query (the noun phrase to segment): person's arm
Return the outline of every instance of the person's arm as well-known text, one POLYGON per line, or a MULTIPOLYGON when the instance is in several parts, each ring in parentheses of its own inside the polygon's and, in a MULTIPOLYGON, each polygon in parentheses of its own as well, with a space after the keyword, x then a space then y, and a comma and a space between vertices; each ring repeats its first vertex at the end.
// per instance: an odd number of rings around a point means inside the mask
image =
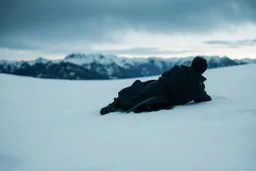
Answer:
POLYGON ((205 88, 205 87, 204 83, 202 83, 202 87, 203 91, 201 95, 199 96, 201 97, 199 97, 193 101, 197 102, 203 102, 210 101, 213 99, 206 93, 205 88))

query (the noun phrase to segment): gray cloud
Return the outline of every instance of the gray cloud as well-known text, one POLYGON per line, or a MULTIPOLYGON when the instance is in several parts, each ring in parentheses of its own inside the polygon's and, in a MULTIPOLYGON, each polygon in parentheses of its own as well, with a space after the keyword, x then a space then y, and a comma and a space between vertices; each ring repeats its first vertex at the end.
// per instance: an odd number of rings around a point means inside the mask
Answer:
POLYGON ((189 52, 193 52, 191 51, 185 51, 187 50, 181 51, 173 51, 165 50, 161 50, 157 48, 148 48, 136 47, 138 48, 122 49, 117 50, 101 51, 97 51, 97 52, 105 54, 116 54, 116 55, 120 54, 124 54, 139 55, 148 55, 155 54, 162 55, 167 54, 165 55, 172 54, 179 54, 189 52))
POLYGON ((207 33, 221 28, 224 29, 228 25, 240 25, 247 22, 256 23, 256 0, 188 0, 130 0, 128 1, 118 0, 27 0, 2 0, 0 8, 0 47, 8 47, 9 49, 24 48, 36 48, 40 49, 49 44, 56 46, 60 43, 67 42, 71 43, 82 42, 86 44, 104 42, 117 42, 123 38, 113 36, 117 31, 121 32, 125 29, 134 29, 142 31, 172 34, 173 33, 207 33))
POLYGON ((215 40, 211 41, 207 41, 203 42, 206 44, 213 45, 221 45, 228 46, 234 48, 236 48, 242 46, 252 46, 256 45, 256 39, 248 39, 244 40, 231 41, 215 40))

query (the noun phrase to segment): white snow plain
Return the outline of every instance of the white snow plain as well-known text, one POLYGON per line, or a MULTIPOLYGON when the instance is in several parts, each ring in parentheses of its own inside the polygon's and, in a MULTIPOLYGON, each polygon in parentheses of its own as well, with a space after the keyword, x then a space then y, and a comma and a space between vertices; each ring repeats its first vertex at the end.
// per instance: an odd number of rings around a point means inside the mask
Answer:
MULTIPOLYGON (((99 110, 114 98, 119 90, 131 84, 135 79, 104 81, 81 81, 51 80, 22 77, 0 74, 0 171, 159 171, 256 171, 256 75, 256 64, 248 65, 208 70, 205 75, 208 79, 206 83, 206 90, 212 97, 213 101, 197 104, 190 104, 176 107, 171 110, 137 114, 114 113, 102 116, 99 114, 99 110)), ((154 79, 158 77, 148 77, 141 80, 154 79)))

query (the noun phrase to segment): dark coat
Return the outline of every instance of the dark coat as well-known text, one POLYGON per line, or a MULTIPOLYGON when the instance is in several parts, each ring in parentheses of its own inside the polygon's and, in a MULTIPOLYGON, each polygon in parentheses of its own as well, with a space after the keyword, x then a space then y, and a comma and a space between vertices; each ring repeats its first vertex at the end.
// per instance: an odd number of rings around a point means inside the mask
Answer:
POLYGON ((152 80, 144 82, 137 80, 130 86, 121 90, 118 94, 118 98, 115 100, 118 102, 118 106, 122 109, 129 112, 131 111, 136 112, 149 111, 153 111, 163 109, 170 108, 175 105, 180 105, 185 104, 191 101, 199 102, 208 101, 212 98, 206 93, 204 84, 202 83, 207 79, 198 73, 190 67, 182 66, 176 66, 169 70, 165 72, 160 76, 158 80, 152 80))

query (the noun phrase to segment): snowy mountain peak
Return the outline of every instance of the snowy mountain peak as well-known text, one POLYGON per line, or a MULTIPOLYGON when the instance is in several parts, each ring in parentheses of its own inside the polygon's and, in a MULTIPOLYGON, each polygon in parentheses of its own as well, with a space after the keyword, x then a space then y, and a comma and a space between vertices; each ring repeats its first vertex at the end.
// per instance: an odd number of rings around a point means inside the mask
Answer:
POLYGON ((38 57, 35 61, 37 63, 46 63, 50 61, 42 57, 38 57))
POLYGON ((98 60, 111 59, 118 58, 115 56, 110 55, 96 54, 84 54, 78 53, 74 53, 72 54, 71 54, 65 57, 64 60, 89 60, 89 61, 94 60, 98 60))
POLYGON ((39 57, 36 59, 28 62, 29 65, 32 66, 36 64, 45 64, 49 62, 51 60, 48 60, 42 57, 39 57))
MULTIPOLYGON (((88 54, 74 53, 67 56, 61 60, 48 60, 41 57, 31 61, 16 61, 0 60, 0 73, 8 73, 12 74, 46 78, 71 79, 103 79, 124 78, 128 78, 148 76, 158 75, 162 73, 176 65, 183 65, 187 66, 190 64, 194 57, 180 58, 159 58, 155 57, 145 58, 122 58, 115 56, 111 55, 95 54, 88 54)), ((233 60, 227 57, 209 56, 205 57, 208 62, 208 68, 215 68, 222 67, 239 65, 244 64, 256 63, 256 61, 248 59, 242 60, 233 60)))
POLYGON ((0 60, 0 64, 5 64, 6 62, 6 60, 0 60))
POLYGON ((84 54, 76 53, 71 53, 73 54, 67 55, 64 59, 64 60, 75 59, 85 59, 89 58, 89 56, 84 54))
POLYGON ((115 56, 111 55, 93 54, 79 54, 81 53, 74 54, 74 53, 65 57, 64 60, 66 62, 68 62, 79 65, 84 65, 94 63, 98 63, 104 65, 108 65, 113 64, 113 63, 118 65, 122 65, 122 58, 119 58, 115 56))

